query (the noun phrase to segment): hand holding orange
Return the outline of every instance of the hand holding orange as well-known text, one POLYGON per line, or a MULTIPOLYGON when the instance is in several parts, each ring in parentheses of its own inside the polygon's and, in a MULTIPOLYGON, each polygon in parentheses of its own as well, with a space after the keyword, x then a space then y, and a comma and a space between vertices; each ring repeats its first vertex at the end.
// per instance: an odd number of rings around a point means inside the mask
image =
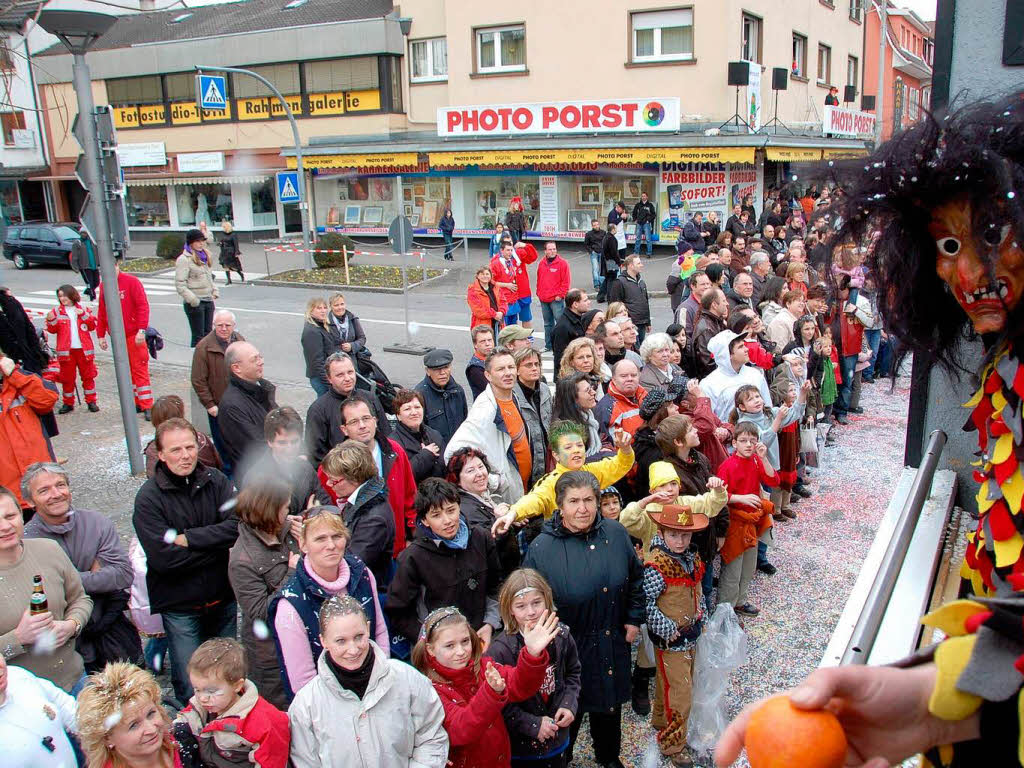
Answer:
POLYGON ((837 717, 827 710, 801 710, 792 705, 787 696, 776 696, 765 701, 751 713, 747 726, 744 743, 751 768, 789 768, 794 765, 803 768, 843 768, 847 751, 847 739, 837 717))

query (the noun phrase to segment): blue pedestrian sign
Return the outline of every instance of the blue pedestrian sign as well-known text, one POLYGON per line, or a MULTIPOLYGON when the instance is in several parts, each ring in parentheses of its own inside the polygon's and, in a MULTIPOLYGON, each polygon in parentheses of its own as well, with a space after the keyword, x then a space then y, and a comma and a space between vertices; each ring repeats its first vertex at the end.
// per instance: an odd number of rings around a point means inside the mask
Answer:
POLYGON ((301 201, 301 197, 299 192, 298 175, 298 171, 284 171, 276 174, 277 182, 278 198, 281 203, 297 203, 301 201))
POLYGON ((226 80, 225 76, 207 75, 197 75, 197 95, 200 109, 207 110, 226 110, 227 106, 226 93, 226 80))

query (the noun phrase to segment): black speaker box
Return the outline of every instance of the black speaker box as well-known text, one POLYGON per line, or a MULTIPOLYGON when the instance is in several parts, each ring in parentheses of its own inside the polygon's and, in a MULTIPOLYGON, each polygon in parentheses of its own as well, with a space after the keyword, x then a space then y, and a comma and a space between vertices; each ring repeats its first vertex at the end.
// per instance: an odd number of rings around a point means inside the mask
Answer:
POLYGON ((852 85, 846 85, 844 89, 844 102, 853 103, 856 99, 857 92, 856 90, 856 86, 852 85))
POLYGON ((788 72, 787 68, 777 67, 772 69, 772 90, 778 91, 783 90, 787 90, 788 84, 788 72))
POLYGON ((864 95, 861 99, 861 111, 874 111, 876 108, 876 97, 873 95, 864 95))
POLYGON ((744 86, 748 84, 749 80, 749 66, 747 62, 741 61, 737 62, 728 62, 728 86, 744 86))

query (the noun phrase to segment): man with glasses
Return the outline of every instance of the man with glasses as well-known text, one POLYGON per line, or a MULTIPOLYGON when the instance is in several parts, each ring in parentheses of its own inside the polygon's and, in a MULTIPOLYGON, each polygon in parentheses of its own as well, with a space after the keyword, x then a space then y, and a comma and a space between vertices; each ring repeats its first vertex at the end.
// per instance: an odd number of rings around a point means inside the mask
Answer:
MULTIPOLYGON (((393 553, 395 557, 403 550, 414 529, 416 516, 413 504, 416 493, 416 484, 410 461, 404 449, 396 441, 379 432, 378 421, 369 398, 362 392, 354 392, 341 406, 341 430, 344 436, 369 448, 379 475, 384 479, 395 522, 394 548, 393 553)), ((339 493, 331 486, 323 463, 318 472, 321 482, 337 504, 339 493)))
MULTIPOLYGON (((212 331, 199 341, 194 350, 191 369, 191 385, 196 396, 207 413, 210 434, 219 453, 224 460, 225 451, 217 420, 219 402, 228 386, 229 372, 224 360, 224 355, 228 346, 237 341, 245 341, 244 337, 237 332, 235 316, 229 310, 219 309, 214 314, 212 331)), ((193 422, 200 428, 193 409, 193 422)), ((225 470, 230 473, 231 467, 225 465, 225 470)))
POLYGON ((276 386, 263 378, 264 361, 262 355, 256 347, 249 342, 238 341, 229 345, 225 350, 224 361, 228 370, 229 382, 219 403, 217 418, 225 451, 224 456, 230 464, 233 472, 238 472, 242 460, 251 450, 261 448, 264 443, 264 423, 267 413, 278 405, 275 400, 276 386))
MULTIPOLYGON (((305 437, 309 460, 315 467, 320 462, 330 449, 344 440, 345 436, 341 428, 341 404, 358 389, 359 382, 352 356, 340 350, 327 357, 324 368, 329 389, 309 406, 306 416, 305 437)), ((361 390, 371 404, 379 427, 384 435, 390 434, 390 426, 383 408, 375 394, 361 390)))

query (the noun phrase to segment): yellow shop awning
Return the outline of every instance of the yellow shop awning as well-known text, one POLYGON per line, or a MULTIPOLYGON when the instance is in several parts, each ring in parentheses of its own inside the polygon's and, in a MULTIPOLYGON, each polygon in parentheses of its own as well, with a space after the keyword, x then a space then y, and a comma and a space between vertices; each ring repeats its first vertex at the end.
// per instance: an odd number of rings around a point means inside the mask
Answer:
POLYGON ((429 152, 429 163, 431 168, 447 168, 471 166, 514 166, 559 163, 584 163, 637 165, 647 163, 682 162, 727 163, 754 163, 755 147, 691 147, 641 148, 620 147, 616 148, 497 150, 476 150, 429 152))
MULTIPOLYGON (((371 169, 381 169, 377 172, 397 171, 406 170, 412 171, 417 170, 419 163, 419 154, 415 152, 397 152, 395 153, 358 154, 308 154, 303 156, 303 161, 305 169, 356 169, 367 172, 375 172, 371 169)), ((286 161, 288 169, 294 169, 297 165, 296 158, 292 156, 287 156, 286 161)))
POLYGON ((772 147, 770 146, 766 148, 766 159, 773 161, 804 162, 813 161, 820 161, 822 158, 822 149, 818 148, 782 147, 772 147))

